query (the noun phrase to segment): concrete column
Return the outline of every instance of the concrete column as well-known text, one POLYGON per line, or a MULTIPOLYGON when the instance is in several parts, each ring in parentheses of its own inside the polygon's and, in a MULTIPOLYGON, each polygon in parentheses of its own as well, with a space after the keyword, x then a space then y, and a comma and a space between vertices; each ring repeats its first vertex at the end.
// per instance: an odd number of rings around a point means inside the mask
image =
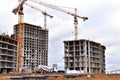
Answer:
POLYGON ((70 71, 70 56, 69 58, 70 52, 70 46, 68 42, 68 49, 69 47, 68 52, 68 68, 70 71))
POLYGON ((85 73, 89 72, 87 70, 88 65, 87 64, 87 48, 86 39, 84 45, 85 43, 85 50, 84 48, 85 52, 84 55, 85 53, 85 71, 84 69, 85 73))
POLYGON ((73 46, 74 50, 73 48, 74 54, 73 60, 74 62, 73 61, 74 65, 73 64, 74 68, 75 71, 75 41, 73 42, 73 46))
MULTIPOLYGON (((2 65, 1 67, 1 61, 0 64, 0 72, 1 74, 1 69, 2 65)), ((0 57, 1 57, 1 56, 0 55, 0 57)))
POLYGON ((91 66, 90 62, 91 64, 90 55, 90 42, 88 40, 88 54, 89 60, 88 58, 89 62, 89 66, 88 64, 89 69, 89 73, 91 73, 91 66))
POLYGON ((4 68, 2 73, 7 73, 7 69, 4 68))

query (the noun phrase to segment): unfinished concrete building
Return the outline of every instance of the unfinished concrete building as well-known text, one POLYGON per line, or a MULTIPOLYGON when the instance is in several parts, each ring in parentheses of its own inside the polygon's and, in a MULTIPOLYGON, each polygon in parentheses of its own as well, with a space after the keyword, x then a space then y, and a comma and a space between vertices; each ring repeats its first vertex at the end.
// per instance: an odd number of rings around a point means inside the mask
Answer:
MULTIPOLYGON (((22 59, 22 66, 23 70, 24 68, 28 68, 32 70, 37 66, 40 65, 48 65, 48 30, 44 29, 39 26, 34 25, 26 23, 23 23, 23 36, 22 34, 23 38, 23 42, 22 46, 23 44, 22 59)), ((17 35, 18 35, 18 25, 17 23, 14 27, 14 34, 17 35)))
POLYGON ((64 56, 65 70, 66 71, 67 69, 72 70, 82 70, 86 73, 104 73, 105 71, 105 48, 106 50, 105 46, 104 46, 99 43, 93 41, 82 39, 79 40, 74 40, 68 41, 64 41, 64 54, 65 52, 64 56))
POLYGON ((17 41, 14 39, 5 35, 0 35, 0 73, 7 73, 11 71, 14 71, 16 67, 16 63, 17 49, 17 41))

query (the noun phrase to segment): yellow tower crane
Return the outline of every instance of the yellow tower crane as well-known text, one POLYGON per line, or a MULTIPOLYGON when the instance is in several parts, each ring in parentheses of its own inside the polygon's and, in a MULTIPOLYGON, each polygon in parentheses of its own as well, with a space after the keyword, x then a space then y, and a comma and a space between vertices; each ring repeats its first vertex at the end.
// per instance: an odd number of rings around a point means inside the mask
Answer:
MULTIPOLYGON (((23 43, 23 24, 24 18, 23 5, 26 3, 24 2, 28 0, 17 0, 19 1, 19 5, 18 3, 17 7, 14 8, 12 12, 15 14, 19 13, 18 14, 18 38, 17 42, 18 40, 17 45, 18 43, 17 50, 17 58, 16 71, 20 72, 22 68, 22 57, 23 43)), ((42 12, 42 13, 44 16, 44 26, 46 30, 46 16, 50 16, 48 17, 53 18, 53 16, 52 16, 46 12, 37 7, 30 4, 26 4, 28 3, 25 4, 32 8, 41 12, 42 12)))
POLYGON ((17 43, 17 60, 16 67, 16 71, 20 72, 22 68, 22 52, 23 44, 22 46, 23 43, 22 38, 23 40, 22 34, 23 36, 23 15, 24 17, 23 9, 23 5, 25 1, 23 0, 19 0, 19 3, 17 7, 13 9, 12 13, 13 12, 15 14, 19 13, 18 14, 18 34, 17 38, 18 36, 17 43))

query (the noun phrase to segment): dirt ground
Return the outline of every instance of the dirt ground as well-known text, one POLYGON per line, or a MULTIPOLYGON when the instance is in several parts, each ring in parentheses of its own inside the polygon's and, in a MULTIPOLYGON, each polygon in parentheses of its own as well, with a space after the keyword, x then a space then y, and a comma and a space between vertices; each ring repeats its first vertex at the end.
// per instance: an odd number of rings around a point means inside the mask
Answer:
MULTIPOLYGON (((88 77, 86 76, 73 78, 66 78, 63 76, 57 77, 59 78, 50 77, 45 80, 120 80, 120 74, 94 74, 94 76, 88 77)), ((34 75, 30 73, 28 74, 29 73, 25 73, 23 74, 0 74, 0 80, 10 80, 9 77, 12 76, 16 76, 29 75, 34 75)), ((38 75, 40 75, 39 73, 38 75)))
POLYGON ((10 77, 11 76, 19 76, 28 75, 32 75, 32 73, 26 73, 18 74, 11 73, 7 74, 0 74, 0 80, 11 80, 9 79, 10 77))
POLYGON ((94 76, 88 77, 86 76, 73 78, 66 78, 63 76, 57 78, 51 77, 50 77, 45 80, 120 80, 120 74, 110 74, 112 75, 108 74, 110 75, 102 74, 95 74, 94 76))

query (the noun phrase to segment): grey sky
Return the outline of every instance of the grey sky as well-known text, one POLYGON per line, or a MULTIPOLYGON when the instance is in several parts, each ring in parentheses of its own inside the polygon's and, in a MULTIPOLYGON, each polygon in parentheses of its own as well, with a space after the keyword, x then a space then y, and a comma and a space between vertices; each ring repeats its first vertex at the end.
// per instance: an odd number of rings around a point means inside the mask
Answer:
MULTIPOLYGON (((90 19, 89 20, 84 22, 80 19, 78 19, 79 21, 79 26, 78 24, 79 30, 79 39, 87 39, 95 41, 101 43, 101 44, 106 46, 106 67, 107 71, 119 69, 120 65, 120 57, 119 59, 120 53, 120 19, 120 1, 118 0, 42 0, 40 1, 44 1, 44 2, 56 5, 68 7, 76 7, 78 10, 78 14, 81 16, 86 16, 90 19)), ((49 64, 57 63, 59 67, 59 69, 64 69, 64 61, 63 59, 64 55, 64 51, 63 46, 64 48, 63 41, 65 40, 69 40, 74 39, 73 31, 74 31, 73 17, 67 14, 47 8, 46 7, 37 5, 37 6, 41 7, 39 8, 45 10, 50 14, 54 16, 54 18, 53 19, 47 18, 47 27, 49 30, 49 64)), ((0 2, 0 8, 1 12, 0 19, 1 17, 0 24, 0 33, 5 32, 9 34, 11 34, 13 30, 13 25, 17 23, 17 15, 15 15, 12 13, 12 9, 17 5, 17 0, 4 0, 0 2)), ((43 15, 39 12, 35 10, 28 7, 29 6, 24 6, 24 13, 25 13, 24 17, 24 21, 30 23, 43 26, 43 19, 44 19, 43 15)), ((66 10, 74 12, 74 10, 69 8, 63 8, 66 9, 66 10)))

